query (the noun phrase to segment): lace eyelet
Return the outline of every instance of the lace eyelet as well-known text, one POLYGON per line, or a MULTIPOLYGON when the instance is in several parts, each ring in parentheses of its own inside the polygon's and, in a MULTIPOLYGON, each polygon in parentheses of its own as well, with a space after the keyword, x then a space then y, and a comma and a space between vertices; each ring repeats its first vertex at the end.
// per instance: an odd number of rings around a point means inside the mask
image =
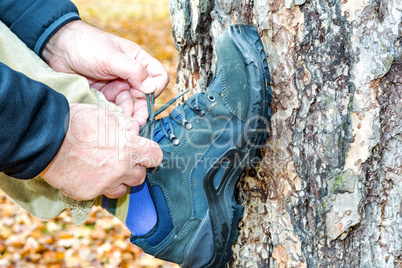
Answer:
POLYGON ((187 131, 188 130, 191 130, 193 127, 191 123, 188 123, 186 126, 187 131))
POLYGON ((194 107, 194 110, 197 115, 201 117, 203 117, 205 114, 205 112, 201 109, 198 107, 194 107))
POLYGON ((176 146, 179 145, 180 141, 175 135, 171 134, 170 134, 168 138, 172 144, 176 146))
POLYGON ((216 101, 215 100, 215 96, 213 95, 208 95, 208 99, 212 102, 216 101))
POLYGON ((191 123, 186 120, 183 120, 182 124, 185 128, 187 130, 191 130, 193 126, 192 125, 191 123))

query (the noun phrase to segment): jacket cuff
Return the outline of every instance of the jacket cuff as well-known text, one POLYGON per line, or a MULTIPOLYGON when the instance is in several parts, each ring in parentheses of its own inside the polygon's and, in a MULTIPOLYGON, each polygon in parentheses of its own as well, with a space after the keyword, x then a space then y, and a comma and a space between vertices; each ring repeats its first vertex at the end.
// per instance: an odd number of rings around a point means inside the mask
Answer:
POLYGON ((57 30, 70 21, 80 19, 76 6, 68 0, 26 0, 22 1, 10 0, 0 0, 0 20, 6 24, 14 34, 16 34, 27 46, 37 54, 41 56, 42 51, 47 42, 57 30))
POLYGON ((78 13, 72 12, 67 14, 66 14, 61 17, 51 24, 43 33, 39 38, 35 45, 34 50, 35 53, 40 56, 46 44, 53 35, 63 26, 69 22, 75 20, 80 19, 78 13))

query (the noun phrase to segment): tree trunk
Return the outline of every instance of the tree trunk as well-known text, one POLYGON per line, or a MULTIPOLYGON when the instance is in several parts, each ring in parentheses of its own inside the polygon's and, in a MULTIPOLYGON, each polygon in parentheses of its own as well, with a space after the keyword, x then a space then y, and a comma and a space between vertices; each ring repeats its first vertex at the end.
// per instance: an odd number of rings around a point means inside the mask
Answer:
POLYGON ((257 26, 261 34, 270 70, 273 95, 271 129, 261 163, 254 169, 249 169, 240 179, 238 189, 245 211, 237 243, 233 246, 234 254, 230 267, 402 267, 402 61, 401 57, 402 5, 400 0, 230 0, 171 0, 170 5, 175 43, 179 53, 179 64, 177 78, 177 88, 180 92, 187 88, 198 91, 206 87, 214 75, 215 61, 214 42, 227 25, 236 23, 253 24, 257 26))

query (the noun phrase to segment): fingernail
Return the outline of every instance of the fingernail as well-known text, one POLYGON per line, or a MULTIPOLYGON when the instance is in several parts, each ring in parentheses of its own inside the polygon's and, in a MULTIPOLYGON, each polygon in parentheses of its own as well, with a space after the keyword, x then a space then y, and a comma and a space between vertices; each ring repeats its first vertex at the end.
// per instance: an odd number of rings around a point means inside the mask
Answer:
POLYGON ((147 92, 151 92, 155 91, 156 87, 156 85, 154 81, 151 77, 148 77, 142 84, 145 91, 147 92))

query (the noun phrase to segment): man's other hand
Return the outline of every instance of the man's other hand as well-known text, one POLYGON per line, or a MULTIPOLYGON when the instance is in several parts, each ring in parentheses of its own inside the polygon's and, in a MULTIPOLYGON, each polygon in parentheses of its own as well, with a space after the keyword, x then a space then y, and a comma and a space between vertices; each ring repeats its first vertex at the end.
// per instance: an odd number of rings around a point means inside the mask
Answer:
POLYGON ((110 198, 117 198, 123 196, 127 190, 127 186, 135 186, 140 184, 145 180, 146 172, 146 167, 155 167, 161 163, 163 155, 159 145, 151 140, 140 137, 138 124, 133 118, 92 105, 86 104, 70 104, 70 124, 64 141, 57 155, 44 171, 40 175, 52 186, 61 190, 64 194, 77 200, 89 200, 103 194, 110 198))

